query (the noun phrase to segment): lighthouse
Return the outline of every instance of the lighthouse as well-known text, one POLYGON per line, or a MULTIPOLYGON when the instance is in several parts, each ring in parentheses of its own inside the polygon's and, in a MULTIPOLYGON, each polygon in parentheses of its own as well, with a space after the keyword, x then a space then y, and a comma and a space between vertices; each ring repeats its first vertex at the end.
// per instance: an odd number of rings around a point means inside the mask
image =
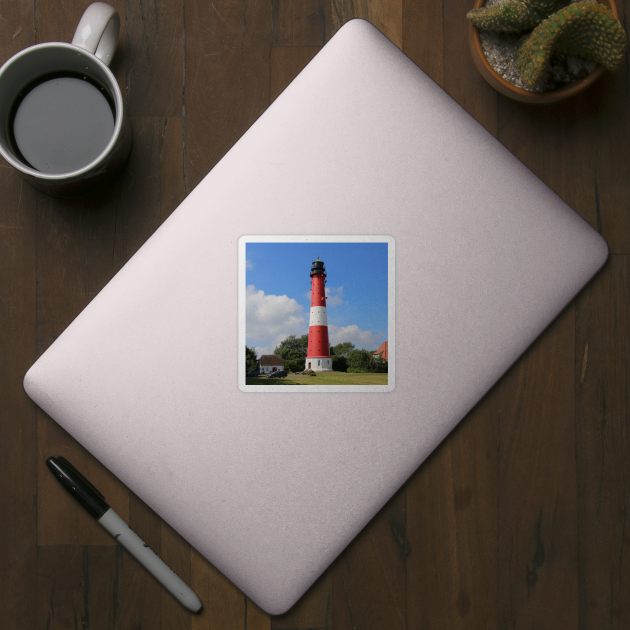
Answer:
POLYGON ((307 355, 305 363, 305 370, 311 369, 316 372, 332 371, 332 362, 330 354, 326 308, 326 298, 325 294, 326 274, 324 263, 318 258, 312 263, 311 274, 311 302, 309 326, 307 355))

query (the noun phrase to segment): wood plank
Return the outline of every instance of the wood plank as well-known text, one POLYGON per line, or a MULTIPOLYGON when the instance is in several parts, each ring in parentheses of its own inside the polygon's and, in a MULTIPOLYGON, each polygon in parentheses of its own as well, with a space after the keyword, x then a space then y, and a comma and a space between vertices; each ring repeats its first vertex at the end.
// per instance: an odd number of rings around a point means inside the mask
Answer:
MULTIPOLYGON (((630 118, 628 114, 628 104, 630 100, 630 65, 626 62, 617 72, 605 74, 591 90, 589 96, 594 104, 580 127, 585 127, 588 133, 583 144, 584 152, 588 151, 593 167, 591 178, 595 196, 594 202, 590 204, 591 214, 588 219, 602 234, 607 241, 611 252, 621 254, 630 254, 630 214, 627 210, 630 206, 630 161, 627 149, 630 144, 630 118)), ((625 4, 625 16, 630 15, 630 3, 626 2, 617 4, 623 9, 625 4)), ((577 125, 574 131, 585 135, 577 125)), ((575 167, 572 162, 566 166, 575 167)), ((628 25, 624 28, 628 33, 628 25)), ((580 180, 576 177, 574 183, 580 180)))
POLYGON ((128 3, 126 10, 126 36, 128 44, 125 51, 126 59, 127 101, 129 116, 181 116, 183 107, 183 0, 141 0, 128 3))
POLYGON ((578 625, 576 498, 574 347, 575 339, 574 308, 572 304, 551 325, 500 382, 501 395, 499 435, 499 478, 497 592, 498 599, 497 622, 500 627, 553 629, 561 627, 574 628, 578 625))
POLYGON ((630 529, 627 524, 630 496, 630 461, 627 455, 630 448, 630 436, 628 432, 630 376, 628 361, 630 354, 630 261, 628 256, 613 255, 598 276, 580 296, 576 306, 576 355, 575 360, 576 402, 576 426, 579 556, 579 620, 581 629, 630 627, 630 568, 626 559, 630 550, 630 529))
POLYGON ((12 2, 5 2, 2 6, 2 20, 0 20, 0 64, 4 64, 9 58, 24 48, 37 43, 36 35, 34 3, 29 0, 17 0, 12 2))
POLYGON ((468 40, 468 23, 465 16, 472 4, 470 0, 444 0, 443 5, 443 69, 444 75, 443 88, 479 122, 491 133, 497 137, 497 104, 498 94, 481 76, 474 65, 469 51, 468 40))
POLYGON ((497 572, 496 561, 498 480, 498 426, 500 387, 494 387, 434 452, 407 483, 407 529, 411 553, 407 567, 408 630, 419 630, 425 628, 472 628, 493 627, 489 621, 496 618, 496 588, 497 572))
POLYGON ((185 18, 185 121, 186 192, 191 191, 269 105, 269 48, 271 41, 271 13, 267 2, 256 0, 245 3, 235 3, 230 0, 221 0, 213 3, 198 2, 186 7, 185 18))
POLYGON ((327 0, 272 0, 272 36, 271 45, 285 47, 307 47, 322 46, 330 38, 331 16, 331 3, 327 0))
POLYGON ((0 473, 0 495, 2 502, 0 521, 0 585, 3 595, 0 599, 0 619, 10 620, 11 627, 20 630, 34 627, 31 590, 35 578, 37 521, 36 499, 37 485, 36 407, 27 397, 22 386, 23 376, 37 358, 35 339, 36 275, 36 194, 4 160, 0 160, 0 291, 0 444, 4 445, 0 473))
POLYGON ((403 24, 403 0, 332 0, 332 30, 333 34, 344 24, 352 18, 361 18, 367 20, 377 28, 402 50, 403 24))
POLYGON ((111 630, 114 626, 114 620, 116 608, 116 547, 94 547, 70 545, 66 546, 43 547, 38 550, 38 571, 36 585, 32 589, 38 594, 34 608, 37 616, 37 623, 32 627, 43 628, 50 630, 66 630, 79 627, 100 630, 111 630))
MULTIPOLYGON (((16 171, 0 158, 0 287, 0 442, 4 446, 0 474, 0 501, 2 508, 0 519, 0 591, 0 619, 14 630, 28 630, 36 626, 33 585, 36 580, 36 546, 37 524, 36 500, 37 486, 36 408, 25 395, 21 385, 24 374, 36 358, 35 327, 36 277, 36 192, 24 182, 16 171)), ((2 4, 0 26, 0 64, 25 47, 36 42, 33 2, 21 1, 2 4)))
POLYGON ((402 487, 396 494, 342 553, 332 566, 332 626, 336 630, 350 630, 354 628, 400 630, 406 629, 407 622, 406 570, 410 547, 406 532, 406 488, 402 487))
POLYGON ((443 43, 444 28, 443 19, 443 4, 441 0, 403 0, 402 12, 403 12, 402 51, 439 85, 444 88, 444 72, 443 43))
POLYGON ((37 248, 38 252, 37 341, 38 354, 44 352, 50 345, 102 288, 112 276, 112 244, 114 239, 116 207, 120 197, 121 181, 117 180, 107 191, 71 200, 62 200, 40 195, 37 202, 38 228, 37 248))

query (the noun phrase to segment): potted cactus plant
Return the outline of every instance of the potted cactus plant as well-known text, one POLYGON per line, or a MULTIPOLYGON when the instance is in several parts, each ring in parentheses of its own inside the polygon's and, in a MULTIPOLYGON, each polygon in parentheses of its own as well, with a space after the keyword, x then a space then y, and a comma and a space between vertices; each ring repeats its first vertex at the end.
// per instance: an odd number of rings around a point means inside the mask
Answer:
POLYGON ((581 0, 568 4, 566 0, 477 0, 474 9, 467 14, 469 22, 469 41, 473 59, 482 76, 498 91, 516 100, 538 103, 553 102, 570 96, 586 88, 597 80, 605 70, 616 70, 624 58, 627 42, 626 35, 619 21, 614 0, 602 0, 605 5, 591 0, 581 0), (496 42, 513 52, 508 62, 496 63, 487 42, 496 42))

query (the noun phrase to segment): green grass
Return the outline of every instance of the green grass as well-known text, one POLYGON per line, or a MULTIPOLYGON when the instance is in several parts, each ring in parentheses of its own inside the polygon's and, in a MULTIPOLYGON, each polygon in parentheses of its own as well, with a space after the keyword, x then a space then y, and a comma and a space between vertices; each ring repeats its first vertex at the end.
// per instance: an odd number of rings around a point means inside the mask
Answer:
POLYGON ((388 385, 388 374, 374 373, 376 374, 366 373, 325 372, 327 373, 319 373, 313 377, 298 377, 292 378, 293 374, 283 378, 276 378, 272 379, 260 378, 246 378, 246 385, 307 385, 311 386, 324 385, 388 385))

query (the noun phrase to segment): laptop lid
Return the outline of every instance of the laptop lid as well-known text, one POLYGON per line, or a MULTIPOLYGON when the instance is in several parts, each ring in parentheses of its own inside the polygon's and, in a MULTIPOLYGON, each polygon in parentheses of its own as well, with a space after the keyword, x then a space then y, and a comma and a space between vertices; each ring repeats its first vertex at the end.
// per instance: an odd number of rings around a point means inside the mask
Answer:
MULTIPOLYGON (((603 265, 608 252, 604 239, 391 43, 366 21, 354 20, 346 24, 24 376, 28 395, 265 611, 276 615, 289 609, 442 440, 603 265), (326 322, 329 343, 345 339, 374 352, 387 340, 388 374, 373 384, 316 384, 323 373, 291 386, 270 379, 258 386, 245 376, 245 345, 264 343, 267 351, 290 330, 307 334, 313 324, 312 247, 328 252, 326 322), (256 275, 249 253, 277 246, 275 257, 258 259, 269 273, 256 275), (387 311, 376 333, 358 315, 369 309, 387 311), (281 283, 293 267, 305 278, 302 292, 281 283), (350 274, 353 248, 364 248, 361 269, 350 274), (349 307, 342 320, 334 303, 335 296, 349 307), (341 298, 337 278, 347 277, 341 298)), ((319 349, 312 358, 326 358, 319 349)))

